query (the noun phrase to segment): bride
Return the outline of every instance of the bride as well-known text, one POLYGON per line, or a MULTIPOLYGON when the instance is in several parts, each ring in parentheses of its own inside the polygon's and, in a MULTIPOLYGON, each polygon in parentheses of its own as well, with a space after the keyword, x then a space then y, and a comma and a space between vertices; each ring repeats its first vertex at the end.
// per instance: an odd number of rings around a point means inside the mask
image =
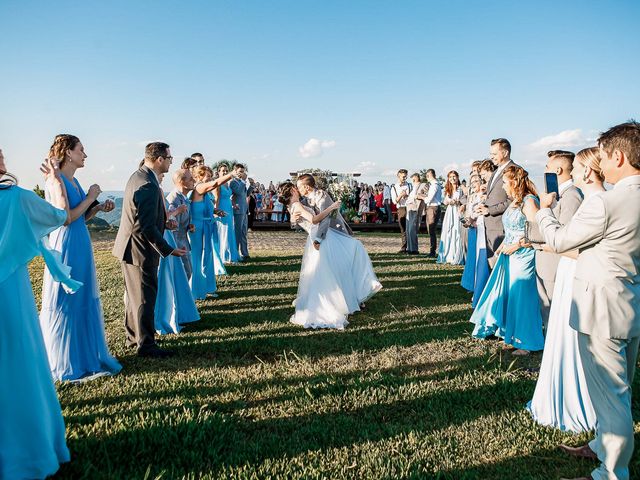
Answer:
POLYGON ((307 328, 328 328, 343 329, 348 323, 348 315, 360 310, 360 305, 379 291, 382 287, 375 274, 369 257, 362 242, 329 227, 326 237, 319 245, 314 243, 319 224, 333 212, 339 209, 341 202, 335 202, 330 207, 316 215, 313 209, 300 203, 300 194, 293 183, 288 182, 281 185, 279 189, 279 201, 288 208, 292 219, 299 217, 297 224, 309 234, 303 256, 297 297, 295 303, 295 313, 289 321, 307 328))

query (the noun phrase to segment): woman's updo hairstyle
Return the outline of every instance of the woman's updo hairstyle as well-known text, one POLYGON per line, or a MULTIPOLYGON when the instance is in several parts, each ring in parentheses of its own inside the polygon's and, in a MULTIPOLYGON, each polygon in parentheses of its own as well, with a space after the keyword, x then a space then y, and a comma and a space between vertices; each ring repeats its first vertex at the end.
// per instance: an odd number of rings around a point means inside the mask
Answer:
POLYGON ((528 172, 520 166, 513 165, 506 168, 503 173, 503 177, 510 181, 513 194, 513 198, 515 206, 521 206, 524 200, 527 195, 533 195, 537 196, 537 191, 533 182, 529 179, 528 172))
POLYGON ((50 148, 49 154, 49 158, 55 158, 61 161, 60 162, 59 166, 62 167, 66 160, 66 152, 69 150, 73 150, 80 141, 78 137, 68 134, 58 134, 54 139, 54 141, 50 148))
POLYGON ((195 180, 198 181, 203 180, 207 175, 208 174, 213 177, 213 171, 209 166, 203 165, 197 165, 199 166, 194 167, 192 171, 192 174, 195 180))
POLYGON ((586 167, 590 167, 596 175, 600 181, 604 181, 604 176, 600 165, 601 159, 600 152, 598 147, 590 147, 580 151, 576 154, 575 159, 582 165, 586 167))
POLYGON ((296 186, 291 182, 285 182, 278 186, 278 200, 282 205, 288 206, 290 202, 292 195, 293 190, 296 186))

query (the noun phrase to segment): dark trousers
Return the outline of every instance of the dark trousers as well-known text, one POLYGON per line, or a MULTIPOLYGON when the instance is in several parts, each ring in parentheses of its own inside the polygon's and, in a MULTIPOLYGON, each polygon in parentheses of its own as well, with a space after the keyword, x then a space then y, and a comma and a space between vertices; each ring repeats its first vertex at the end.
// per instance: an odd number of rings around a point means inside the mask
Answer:
POLYGON ((128 346, 136 346, 139 352, 149 348, 155 345, 155 336, 154 314, 158 285, 157 266, 142 267, 122 262, 122 268, 125 285, 125 327, 128 346))
POLYGON ((389 200, 385 200, 387 201, 384 201, 384 209, 386 217, 386 222, 388 223, 392 223, 393 221, 393 215, 391 205, 389 200))
POLYGON ((406 207, 397 207, 398 223, 400 228, 402 239, 402 244, 401 251, 407 251, 407 239, 406 228, 407 212, 406 207))
POLYGON ((426 209, 427 224, 430 241, 430 254, 434 256, 437 252, 437 246, 436 229, 440 214, 440 206, 427 206, 426 209))

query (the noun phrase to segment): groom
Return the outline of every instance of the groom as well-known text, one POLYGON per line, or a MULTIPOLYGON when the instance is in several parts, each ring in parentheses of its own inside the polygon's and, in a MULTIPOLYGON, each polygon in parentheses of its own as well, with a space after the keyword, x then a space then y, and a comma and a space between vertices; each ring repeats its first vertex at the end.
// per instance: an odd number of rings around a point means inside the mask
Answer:
POLYGON ((613 189, 591 198, 565 226, 561 226, 550 208, 555 194, 541 194, 541 208, 536 217, 547 243, 558 253, 579 249, 572 294, 573 299, 569 325, 578 332, 578 345, 588 389, 597 419, 596 437, 588 444, 577 448, 561 447, 572 455, 601 460, 601 465, 586 478, 629 480, 629 463, 632 457, 634 444, 634 428, 631 409, 631 386, 636 366, 640 336, 640 123, 631 121, 614 127, 602 134, 598 140, 601 158, 600 165, 606 181, 614 185, 613 189))
MULTIPOLYGON (((329 208, 335 201, 325 192, 316 188, 315 178, 309 174, 303 174, 298 177, 297 182, 297 189, 304 198, 302 203, 314 209, 317 214, 329 208)), ((337 215, 335 217, 331 215, 327 217, 320 223, 316 237, 314 240, 314 248, 319 249, 320 244, 326 237, 328 229, 331 228, 341 233, 352 236, 353 234, 349 226, 340 213, 336 211, 337 215)), ((300 218, 293 218, 292 221, 296 221, 300 218)))

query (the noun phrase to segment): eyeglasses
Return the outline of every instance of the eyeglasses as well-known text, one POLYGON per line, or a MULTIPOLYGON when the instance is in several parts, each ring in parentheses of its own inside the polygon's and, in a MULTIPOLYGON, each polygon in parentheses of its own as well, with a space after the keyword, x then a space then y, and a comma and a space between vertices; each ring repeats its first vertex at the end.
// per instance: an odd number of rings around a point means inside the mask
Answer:
POLYGON ((174 157, 172 156, 164 156, 163 158, 166 160, 173 160, 174 157))

